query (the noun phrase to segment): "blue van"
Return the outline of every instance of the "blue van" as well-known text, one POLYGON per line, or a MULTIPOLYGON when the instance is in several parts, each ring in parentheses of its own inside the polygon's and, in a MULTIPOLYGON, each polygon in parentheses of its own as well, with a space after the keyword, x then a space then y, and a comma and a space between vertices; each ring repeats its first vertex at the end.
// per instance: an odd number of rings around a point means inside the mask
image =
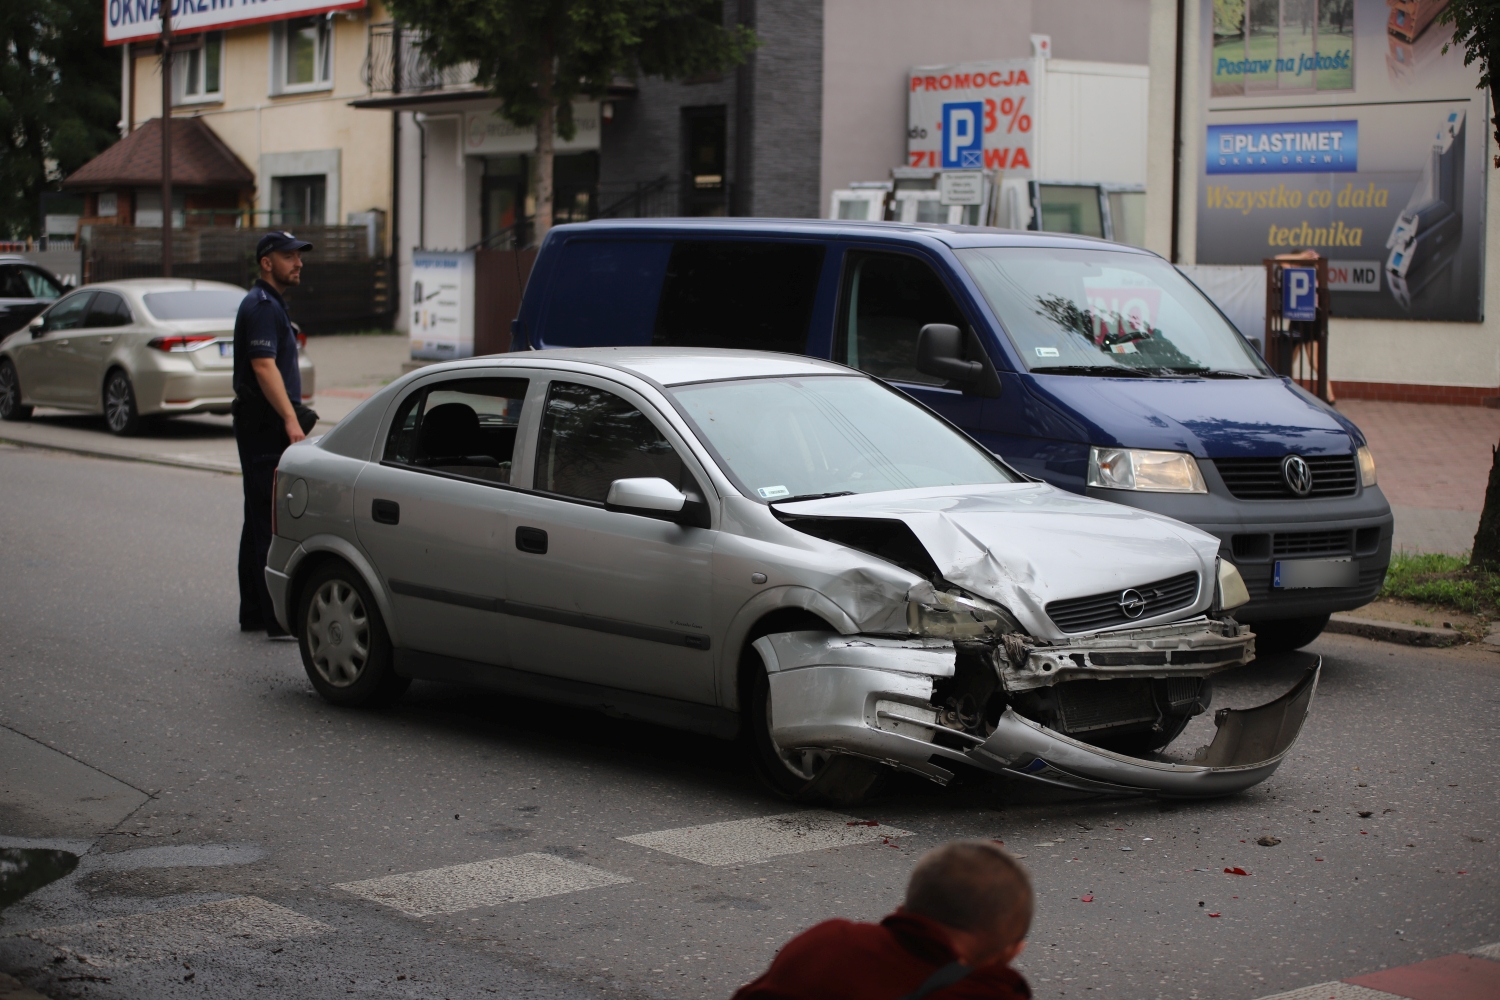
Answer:
POLYGON ((889 381, 953 422, 1017 469, 1061 488, 1171 516, 1218 536, 1223 557, 1238 566, 1252 597, 1235 616, 1254 625, 1261 653, 1298 649, 1319 635, 1331 613, 1356 608, 1377 596, 1389 561, 1394 523, 1365 440, 1355 424, 1287 378, 1276 375, 1219 310, 1168 262, 1148 251, 1085 237, 941 225, 721 218, 599 221, 554 227, 540 248, 512 333, 512 349, 633 345, 751 348, 832 359, 889 381))

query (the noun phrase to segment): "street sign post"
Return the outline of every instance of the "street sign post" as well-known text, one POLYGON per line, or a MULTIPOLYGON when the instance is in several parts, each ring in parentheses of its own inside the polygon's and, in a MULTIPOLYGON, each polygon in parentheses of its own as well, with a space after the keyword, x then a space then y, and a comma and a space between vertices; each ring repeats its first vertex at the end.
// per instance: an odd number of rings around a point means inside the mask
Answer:
POLYGON ((1326 401, 1332 401, 1327 373, 1327 339, 1330 296, 1328 261, 1314 250, 1265 258, 1267 300, 1265 338, 1265 358, 1276 373, 1292 377, 1326 401))

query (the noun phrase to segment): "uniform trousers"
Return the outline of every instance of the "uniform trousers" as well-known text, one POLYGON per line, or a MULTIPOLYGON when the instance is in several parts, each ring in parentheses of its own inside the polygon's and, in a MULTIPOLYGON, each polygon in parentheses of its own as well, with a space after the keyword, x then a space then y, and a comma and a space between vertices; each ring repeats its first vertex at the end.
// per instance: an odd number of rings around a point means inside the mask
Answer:
POLYGON ((244 495, 244 522, 239 546, 238 571, 240 600, 239 621, 243 628, 266 628, 274 633, 279 631, 264 573, 272 537, 272 511, 275 471, 289 440, 282 424, 268 405, 244 405, 237 399, 234 406, 234 430, 242 472, 244 495))

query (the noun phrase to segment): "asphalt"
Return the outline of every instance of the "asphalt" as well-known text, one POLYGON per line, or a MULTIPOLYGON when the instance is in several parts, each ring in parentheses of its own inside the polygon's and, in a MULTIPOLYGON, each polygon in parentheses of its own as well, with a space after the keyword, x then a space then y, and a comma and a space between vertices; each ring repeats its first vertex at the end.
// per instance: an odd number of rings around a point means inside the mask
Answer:
MULTIPOLYGON (((762 791, 734 745, 547 705, 421 683, 385 712, 336 711, 313 696, 293 645, 237 632, 234 611, 240 480, 206 472, 0 446, 0 847, 59 847, 83 855, 77 871, 0 913, 0 969, 53 998, 170 996, 723 997, 763 968, 786 937, 828 916, 875 919, 892 909, 920 852, 953 837, 994 837, 1024 856, 1038 887, 1039 911, 1021 967, 1040 996, 1249 999, 1451 954, 1500 939, 1497 887, 1500 655, 1485 648, 1419 649, 1330 634, 1304 654, 1260 661, 1220 678, 1213 707, 1255 705, 1283 691, 1314 654, 1323 657, 1323 680, 1304 736, 1274 778, 1234 798, 1199 803, 1083 797, 988 778, 948 790, 900 779, 879 799, 832 819, 789 806, 762 791), (474 864, 507 877, 513 902, 463 900, 461 871, 359 887, 368 880, 474 864), (426 886, 460 909, 413 917, 401 899, 426 886), (787 853, 787 824, 804 826, 833 846, 787 853), (682 828, 791 814, 794 818, 681 834, 682 828)), ((1191 752, 1212 730, 1206 715, 1176 745, 1191 752)))

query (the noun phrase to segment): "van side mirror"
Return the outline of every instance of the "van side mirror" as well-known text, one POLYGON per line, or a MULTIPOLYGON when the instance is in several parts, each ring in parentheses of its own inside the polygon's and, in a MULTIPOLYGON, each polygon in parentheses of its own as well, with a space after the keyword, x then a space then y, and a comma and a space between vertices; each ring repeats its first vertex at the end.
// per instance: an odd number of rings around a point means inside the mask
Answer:
POLYGON ((1000 382, 994 367, 977 336, 971 330, 967 335, 956 326, 948 324, 926 324, 918 333, 916 368, 923 373, 947 380, 966 392, 994 398, 1000 396, 1000 382), (982 360, 966 360, 965 353, 982 360))

